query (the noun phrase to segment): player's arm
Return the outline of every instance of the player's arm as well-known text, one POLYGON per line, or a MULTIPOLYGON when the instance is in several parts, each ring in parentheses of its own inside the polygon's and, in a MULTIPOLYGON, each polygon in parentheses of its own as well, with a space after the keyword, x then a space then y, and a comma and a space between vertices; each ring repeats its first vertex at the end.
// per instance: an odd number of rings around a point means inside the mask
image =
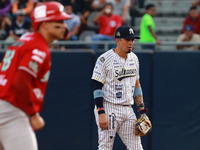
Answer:
POLYGON ((137 105, 137 107, 140 113, 146 113, 147 112, 147 108, 146 110, 143 100, 143 94, 139 79, 137 80, 136 81, 134 94, 133 98, 134 97, 135 102, 137 105))
POLYGON ((44 127, 45 124, 44 121, 38 112, 34 109, 34 105, 32 100, 31 97, 31 83, 34 82, 34 77, 25 71, 23 70, 18 70, 16 73, 15 77, 14 75, 13 86, 14 90, 15 88, 16 93, 15 98, 20 108, 26 112, 30 117, 31 124, 33 128, 34 131, 36 131, 44 127))
POLYGON ((108 129, 108 121, 106 116, 105 113, 103 105, 103 93, 102 91, 103 83, 99 82, 95 80, 92 80, 93 84, 93 92, 95 104, 96 105, 99 116, 99 124, 101 129, 104 130, 108 129))
POLYGON ((25 71, 23 70, 18 70, 16 73, 15 77, 14 75, 13 86, 14 90, 16 91, 15 98, 20 108, 22 109, 30 116, 36 113, 35 109, 34 108, 33 101, 31 99, 31 84, 34 80, 34 77, 25 71))
POLYGON ((138 111, 139 109, 139 115, 140 113, 139 117, 135 123, 134 122, 135 129, 134 131, 135 135, 140 136, 144 136, 150 132, 152 128, 152 126, 151 122, 146 114, 147 110, 145 107, 143 100, 143 97, 142 90, 139 80, 140 79, 136 80, 134 95, 134 99, 137 105, 138 111))

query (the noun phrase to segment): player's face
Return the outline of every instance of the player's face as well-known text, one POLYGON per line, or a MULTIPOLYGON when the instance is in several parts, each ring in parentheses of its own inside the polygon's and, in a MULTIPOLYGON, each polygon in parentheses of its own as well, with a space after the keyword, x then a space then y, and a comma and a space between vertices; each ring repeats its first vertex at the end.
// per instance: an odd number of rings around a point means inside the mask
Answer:
POLYGON ((121 40, 120 38, 119 45, 120 49, 124 52, 126 53, 130 53, 133 47, 134 43, 134 39, 126 39, 122 38, 121 40))
POLYGON ((63 39, 64 37, 65 32, 67 28, 67 27, 64 22, 64 20, 60 20, 62 21, 51 21, 47 22, 48 26, 47 28, 50 35, 53 39, 63 39))

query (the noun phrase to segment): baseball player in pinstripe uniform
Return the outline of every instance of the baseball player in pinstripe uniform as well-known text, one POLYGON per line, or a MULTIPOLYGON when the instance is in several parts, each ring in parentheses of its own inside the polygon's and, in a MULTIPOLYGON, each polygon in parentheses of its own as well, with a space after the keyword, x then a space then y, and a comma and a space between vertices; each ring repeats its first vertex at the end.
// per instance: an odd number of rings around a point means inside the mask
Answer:
POLYGON ((142 91, 139 79, 139 62, 137 56, 131 51, 133 47, 134 43, 134 39, 138 39, 141 37, 135 37, 133 29, 127 26, 122 26, 117 28, 115 35, 117 47, 109 50, 103 54, 97 59, 96 64, 94 68, 92 77, 94 94, 95 106, 94 112, 95 112, 96 121, 98 128, 98 144, 99 142, 98 150, 112 150, 115 137, 116 133, 118 133, 123 142, 126 146, 128 150, 143 150, 140 137, 134 134, 135 129, 134 124, 137 119, 132 107, 134 100, 137 105, 139 113, 143 114, 147 112, 143 100, 142 91))

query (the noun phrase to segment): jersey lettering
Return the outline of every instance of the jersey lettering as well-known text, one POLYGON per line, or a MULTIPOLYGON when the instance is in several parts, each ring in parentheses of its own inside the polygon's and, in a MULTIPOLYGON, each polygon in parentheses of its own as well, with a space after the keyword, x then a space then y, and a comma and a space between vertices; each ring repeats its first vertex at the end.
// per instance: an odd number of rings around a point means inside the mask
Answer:
POLYGON ((115 78, 120 81, 125 78, 129 77, 133 77, 136 76, 136 69, 127 69, 123 68, 120 70, 115 70, 115 78))
POLYGON ((41 80, 41 82, 47 82, 49 78, 50 74, 50 71, 47 71, 44 76, 41 80))
POLYGON ((15 51, 7 50, 5 54, 5 58, 3 60, 3 65, 1 69, 1 71, 6 71, 9 67, 11 63, 12 58, 14 57, 15 51))
POLYGON ((0 75, 0 85, 5 86, 7 82, 7 79, 5 79, 5 75, 0 75))
POLYGON ((35 88, 34 87, 33 92, 37 98, 38 99, 42 100, 44 97, 43 93, 42 92, 39 88, 35 88))

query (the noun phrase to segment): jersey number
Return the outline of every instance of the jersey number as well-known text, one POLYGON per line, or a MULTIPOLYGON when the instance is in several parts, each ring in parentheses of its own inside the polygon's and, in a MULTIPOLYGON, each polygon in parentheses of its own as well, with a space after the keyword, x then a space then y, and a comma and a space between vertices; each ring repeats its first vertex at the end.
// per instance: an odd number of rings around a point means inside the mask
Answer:
POLYGON ((7 50, 5 54, 5 56, 3 60, 3 67, 2 65, 1 71, 6 71, 9 67, 11 63, 12 58, 14 57, 15 51, 7 50))

